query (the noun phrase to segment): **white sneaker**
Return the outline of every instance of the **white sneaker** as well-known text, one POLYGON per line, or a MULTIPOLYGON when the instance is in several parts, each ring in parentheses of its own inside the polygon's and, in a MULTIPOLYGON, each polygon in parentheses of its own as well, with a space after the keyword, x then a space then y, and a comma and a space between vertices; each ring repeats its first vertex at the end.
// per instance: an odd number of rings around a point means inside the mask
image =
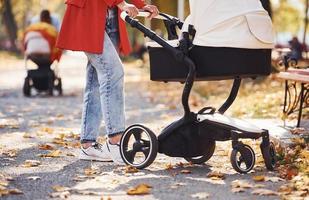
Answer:
POLYGON ((79 158, 79 159, 84 160, 105 161, 103 162, 113 161, 110 155, 110 151, 108 149, 106 144, 102 144, 95 142, 93 142, 91 146, 87 148, 83 148, 81 145, 81 148, 79 158))
POLYGON ((109 151, 110 155, 111 159, 112 157, 113 162, 119 165, 125 165, 125 164, 120 154, 120 145, 118 144, 111 144, 107 139, 106 144, 107 150, 109 151))

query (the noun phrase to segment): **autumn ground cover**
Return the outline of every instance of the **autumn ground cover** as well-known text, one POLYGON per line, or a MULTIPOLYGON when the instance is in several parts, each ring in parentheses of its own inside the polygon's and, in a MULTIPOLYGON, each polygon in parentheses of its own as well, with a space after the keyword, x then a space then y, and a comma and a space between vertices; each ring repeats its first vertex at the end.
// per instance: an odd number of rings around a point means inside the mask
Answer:
MULTIPOLYGON (((64 198, 73 199, 207 199, 305 199, 308 194, 308 143, 302 139, 297 139, 291 147, 281 147, 277 146, 280 166, 273 172, 266 172, 258 145, 261 141, 244 141, 254 148, 257 158, 256 166, 252 172, 246 175, 237 174, 232 168, 228 158, 232 148, 230 142, 218 142, 215 154, 206 165, 193 165, 183 160, 160 155, 150 167, 144 170, 139 170, 128 167, 115 167, 112 163, 90 162, 84 162, 77 159, 79 144, 79 129, 82 101, 82 90, 84 86, 84 66, 87 60, 79 55, 72 54, 64 56, 60 66, 64 87, 64 96, 51 98, 41 95, 31 98, 23 98, 21 91, 21 87, 25 73, 23 66, 23 59, 2 53, 0 65, 0 199, 60 199, 64 198)), ((163 127, 181 116, 182 112, 180 102, 182 84, 172 83, 167 84, 150 82, 147 68, 139 61, 134 61, 126 64, 126 102, 127 124, 141 123, 151 128, 155 133, 159 134, 163 127)), ((228 114, 243 118, 275 118, 280 119, 283 93, 283 84, 270 78, 252 81, 247 79, 241 89, 239 97, 234 106, 229 110, 228 114)), ((231 81, 224 82, 196 83, 190 102, 195 111, 206 105, 218 106, 223 101, 228 92, 231 81)), ((102 124, 102 133, 105 128, 102 124)))

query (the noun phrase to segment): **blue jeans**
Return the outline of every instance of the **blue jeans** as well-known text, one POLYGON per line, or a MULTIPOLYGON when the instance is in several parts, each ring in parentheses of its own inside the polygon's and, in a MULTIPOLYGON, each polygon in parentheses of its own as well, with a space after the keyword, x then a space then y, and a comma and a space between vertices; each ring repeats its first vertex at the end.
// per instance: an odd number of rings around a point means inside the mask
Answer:
POLYGON ((84 103, 82 116, 81 133, 81 142, 89 142, 96 141, 99 133, 99 128, 103 118, 105 125, 107 135, 110 137, 123 133, 125 129, 124 98, 124 93, 123 89, 124 81, 124 75, 123 66, 118 54, 117 48, 119 41, 118 23, 114 18, 115 16, 107 17, 106 30, 104 37, 104 50, 102 54, 94 54, 86 52, 85 53, 88 58, 86 81, 86 86, 84 94, 84 103))

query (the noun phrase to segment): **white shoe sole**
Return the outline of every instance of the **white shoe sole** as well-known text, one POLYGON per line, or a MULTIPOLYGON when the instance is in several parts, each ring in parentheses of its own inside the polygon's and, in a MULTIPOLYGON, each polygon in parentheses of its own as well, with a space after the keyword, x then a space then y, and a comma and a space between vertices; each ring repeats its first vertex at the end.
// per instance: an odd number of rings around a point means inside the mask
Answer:
POLYGON ((105 159, 93 156, 83 155, 79 155, 79 159, 82 160, 89 160, 96 161, 107 162, 111 162, 114 161, 110 158, 107 158, 105 159))

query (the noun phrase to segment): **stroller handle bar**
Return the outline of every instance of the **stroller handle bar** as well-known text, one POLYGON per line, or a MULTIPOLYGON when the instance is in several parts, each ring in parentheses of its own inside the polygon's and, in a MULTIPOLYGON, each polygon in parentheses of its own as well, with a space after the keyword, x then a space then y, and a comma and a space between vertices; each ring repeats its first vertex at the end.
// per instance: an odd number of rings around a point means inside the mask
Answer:
MULTIPOLYGON (((182 102, 184 110, 184 118, 189 118, 191 115, 190 107, 188 102, 190 93, 192 88, 195 77, 196 71, 196 67, 192 60, 180 50, 179 49, 172 46, 165 40, 159 36, 153 31, 146 27, 137 20, 131 17, 124 11, 121 14, 121 18, 126 22, 131 25, 131 27, 135 28, 144 33, 145 37, 147 37, 161 45, 164 48, 179 62, 183 62, 188 68, 189 70, 183 90, 182 97, 182 102)), ((164 13, 160 13, 156 18, 163 19, 169 21, 179 20, 177 18, 170 16, 164 13)), ((139 11, 139 16, 149 16, 149 12, 141 11, 140 13, 139 11)))
MULTIPOLYGON (((160 14, 156 16, 153 18, 164 20, 171 20, 176 17, 163 13, 158 13, 160 14)), ((139 12, 137 16, 138 17, 142 17, 146 18, 150 16, 152 14, 148 11, 143 10, 139 10, 139 12)), ((125 11, 122 11, 120 15, 121 18, 125 21, 125 20, 128 15, 129 14, 125 11)))

